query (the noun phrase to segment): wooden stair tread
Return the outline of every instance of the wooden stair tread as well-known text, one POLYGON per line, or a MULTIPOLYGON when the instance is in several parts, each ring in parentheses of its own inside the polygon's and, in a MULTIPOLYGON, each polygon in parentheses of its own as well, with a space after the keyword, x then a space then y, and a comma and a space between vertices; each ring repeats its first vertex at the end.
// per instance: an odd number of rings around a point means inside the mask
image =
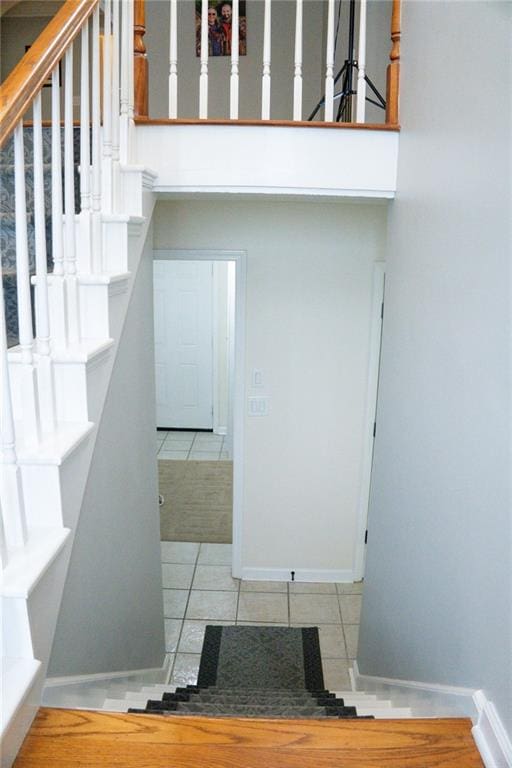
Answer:
POLYGON ((156 715, 119 714, 92 711, 40 708, 15 762, 14 768, 167 768, 196 768, 203 765, 209 768, 260 768, 265 765, 289 768, 484 768, 471 734, 471 720, 463 718, 391 720, 356 720, 344 721, 239 719, 192 717, 173 718, 156 715))

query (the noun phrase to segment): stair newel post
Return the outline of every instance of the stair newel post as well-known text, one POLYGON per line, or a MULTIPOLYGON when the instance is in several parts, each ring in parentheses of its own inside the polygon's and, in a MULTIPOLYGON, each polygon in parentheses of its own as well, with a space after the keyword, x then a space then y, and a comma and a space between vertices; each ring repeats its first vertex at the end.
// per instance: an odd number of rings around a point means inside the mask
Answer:
POLYGON ((393 0, 391 24, 391 38, 392 44, 390 54, 390 63, 387 69, 386 113, 386 123, 396 125, 399 123, 399 88, 400 66, 401 15, 401 0, 393 0))
POLYGON ((199 119, 207 119, 208 115, 208 61, 209 53, 208 30, 208 0, 202 0, 201 5, 201 29, 200 52, 200 67, 199 90, 199 119))
POLYGON ((115 211, 119 210, 120 200, 120 116, 120 85, 119 64, 120 60, 119 49, 119 39, 120 11, 119 6, 120 0, 113 0, 112 11, 112 140, 113 206, 115 211))
POLYGON ((36 279, 35 296, 37 346, 39 357, 37 365, 37 374, 41 421, 41 428, 43 433, 52 433, 55 428, 55 406, 52 367, 52 363, 50 355, 50 335, 47 266, 46 223, 44 193, 42 127, 41 92, 34 99, 33 110, 34 188, 35 244, 36 279))
POLYGON ((302 120, 302 91, 303 87, 302 72, 303 50, 303 0, 296 0, 295 44, 294 65, 294 86, 293 109, 293 120, 298 121, 302 120))
POLYGON ((0 388, 1 396, 0 415, 0 505, 3 528, 3 537, 5 541, 5 557, 13 549, 23 546, 28 538, 22 484, 20 471, 17 461, 13 412, 7 350, 7 343, 3 289, 0 293, 0 388))
POLYGON ((148 117, 148 63, 144 38, 146 30, 145 23, 145 0, 133 0, 134 16, 134 108, 136 117, 148 117))
POLYGON ((68 338, 71 343, 77 343, 79 339, 79 322, 77 273, 76 260, 75 190, 74 167, 74 136, 73 113, 73 44, 71 44, 65 54, 64 103, 64 199, 65 221, 65 261, 66 291, 68 314, 68 338))
POLYGON ((231 53, 230 99, 230 119, 238 119, 239 113, 239 0, 233 0, 232 13, 232 30, 231 53))
POLYGON ((177 61, 178 50, 177 45, 177 0, 170 0, 170 37, 169 60, 169 118, 173 119, 177 118, 177 96, 178 84, 177 61))
POLYGON ((91 271, 91 185, 90 154, 90 143, 91 139, 90 128, 90 104, 89 81, 89 24, 87 20, 82 28, 81 39, 81 84, 80 117, 80 203, 81 207, 79 227, 80 235, 80 250, 82 254, 82 267, 87 271, 91 271))
POLYGON ((262 88, 262 106, 261 119, 266 120, 270 119, 271 87, 271 0, 264 0, 264 28, 263 51, 262 88))
POLYGON ((102 136, 103 158, 102 187, 102 208, 105 213, 112 213, 112 25, 111 0, 105 0, 104 9, 103 52, 103 115, 102 136))
POLYGON ((40 428, 36 376, 33 354, 33 325, 31 295, 31 285, 28 244, 26 201, 25 168, 23 124, 20 119, 15 129, 14 138, 15 181, 15 212, 17 291, 19 340, 21 351, 21 359, 19 369, 19 386, 23 399, 23 428, 25 439, 38 442, 40 438, 40 428))
POLYGON ((93 13, 92 26, 92 229, 91 271, 98 274, 102 268, 102 236, 101 203, 102 188, 101 179, 101 94, 100 71, 100 11, 98 6, 93 13))

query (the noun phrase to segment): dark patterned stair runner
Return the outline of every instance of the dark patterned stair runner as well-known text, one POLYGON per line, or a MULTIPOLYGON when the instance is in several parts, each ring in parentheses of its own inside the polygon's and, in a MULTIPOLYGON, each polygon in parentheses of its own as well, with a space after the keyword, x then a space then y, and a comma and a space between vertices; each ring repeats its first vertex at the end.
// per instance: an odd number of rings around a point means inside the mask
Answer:
POLYGON ((131 708, 128 712, 169 716, 253 717, 274 718, 359 718, 355 706, 345 706, 344 700, 324 688, 317 628, 219 627, 208 626, 206 630, 197 685, 178 687, 175 692, 164 693, 160 700, 148 700, 145 709, 131 708))

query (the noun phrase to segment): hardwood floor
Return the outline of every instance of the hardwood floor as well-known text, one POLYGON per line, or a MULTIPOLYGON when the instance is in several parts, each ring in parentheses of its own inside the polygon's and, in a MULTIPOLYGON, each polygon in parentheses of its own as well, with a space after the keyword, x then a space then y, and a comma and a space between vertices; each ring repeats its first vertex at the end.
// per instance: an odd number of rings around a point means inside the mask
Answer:
POLYGON ((467 719, 433 719, 317 721, 194 718, 190 717, 171 717, 41 708, 15 762, 15 768, 171 768, 329 768, 484 768, 471 735, 471 722, 467 719))

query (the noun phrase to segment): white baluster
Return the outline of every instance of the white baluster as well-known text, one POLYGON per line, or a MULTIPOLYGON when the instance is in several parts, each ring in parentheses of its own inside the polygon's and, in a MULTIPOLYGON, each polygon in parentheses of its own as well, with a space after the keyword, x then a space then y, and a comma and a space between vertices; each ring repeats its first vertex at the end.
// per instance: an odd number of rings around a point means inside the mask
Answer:
POLYGON ((118 211, 120 203, 120 170, 119 166, 120 158, 120 94, 119 89, 120 85, 119 68, 120 57, 119 52, 119 0, 112 0, 112 60, 111 64, 112 68, 112 153, 113 175, 113 193, 114 209, 118 211))
POLYGON ((170 0, 170 42, 169 65, 169 118, 173 119, 177 119, 177 93, 178 85, 177 62, 177 0, 170 0))
POLYGON ((60 70, 58 64, 52 72, 52 136, 51 159, 52 207, 52 246, 53 274, 51 286, 52 301, 50 305, 51 315, 51 329, 52 341, 56 347, 66 347, 68 342, 67 327, 67 306, 64 283, 63 204, 62 177, 62 147, 60 93, 60 70))
POLYGON ((230 119, 238 119, 239 113, 239 0, 233 0, 232 9, 232 30, 231 53, 231 66, 230 89, 230 119))
POLYGON ((262 91, 262 120, 268 120, 270 116, 271 72, 271 0, 265 0, 264 9, 264 30, 263 53, 262 91))
POLYGON ((9 556, 5 534, 2 513, 3 515, 3 510, 0 502, 0 568, 5 569, 9 562, 9 556))
POLYGON ((21 351, 21 363, 19 377, 21 400, 23 407, 23 428, 24 438, 26 443, 38 442, 40 437, 39 426, 39 418, 35 371, 33 363, 33 340, 29 261, 27 229, 23 128, 21 120, 15 129, 14 138, 15 182, 16 259, 19 340, 21 351))
POLYGON ((64 199, 65 221, 65 258, 66 292, 68 315, 68 338, 71 343, 78 342, 79 336, 78 288, 76 278, 76 245, 74 163, 73 91, 73 43, 65 52, 64 116, 64 199))
POLYGON ((328 17, 327 30, 326 53, 325 97, 324 118, 325 122, 332 122, 334 118, 334 24, 335 7, 334 0, 328 0, 328 17))
POLYGON ((295 37, 294 77, 294 90, 293 113, 293 119, 299 122, 302 118, 302 68, 303 46, 303 0, 296 0, 296 14, 295 37))
POLYGON ((81 212, 89 212, 91 205, 90 160, 90 123, 89 90, 89 23, 87 20, 82 28, 81 51, 81 89, 80 112, 80 178, 81 212))
POLYGON ((129 86, 130 79, 129 74, 129 70, 131 62, 130 49, 132 46, 132 37, 129 26, 129 5, 128 0, 123 0, 122 4, 121 27, 121 78, 120 101, 120 162, 125 166, 128 162, 128 146, 129 124, 128 114, 129 86))
POLYGON ((103 143, 102 206, 104 212, 112 213, 112 40, 111 35, 112 29, 111 0, 105 0, 104 7, 103 61, 103 130, 102 135, 103 143))
POLYGON ((55 427, 55 408, 52 369, 52 362, 50 356, 50 334, 48 292, 47 271, 47 258, 45 220, 45 198, 43 169, 41 91, 35 98, 33 106, 34 188, 35 248, 36 276, 35 298, 36 316, 37 350, 39 354, 37 370, 39 399, 42 431, 46 433, 52 433, 55 427))
POLYGON ((65 54, 65 76, 64 99, 64 187, 65 221, 65 270, 66 274, 76 274, 75 224, 74 220, 75 214, 74 158, 73 94, 73 46, 69 46, 65 54))
POLYGON ((5 555, 10 549, 23 546, 27 539, 27 529, 20 472, 17 462, 13 413, 7 353, 7 345, 3 289, 0 293, 0 383, 1 387, 0 420, 0 504, 5 540, 5 555))
POLYGON ((365 123, 366 87, 366 37, 367 15, 367 0, 360 0, 359 21, 358 56, 357 96, 356 99, 356 123, 365 123))
POLYGON ((90 125, 89 63, 89 21, 87 20, 82 28, 81 39, 81 82, 80 105, 80 213, 79 229, 80 235, 77 248, 81 256, 81 270, 91 272, 91 179, 90 156, 90 142, 91 138, 90 125))
POLYGON ((129 0, 128 4, 129 18, 128 28, 129 40, 129 99, 128 103, 129 125, 130 134, 129 135, 129 157, 132 148, 134 125, 134 4, 133 0, 129 0))
POLYGON ((208 22, 208 0, 202 0, 201 11, 201 39, 200 56, 199 107, 199 119, 207 119, 208 113, 208 22))
MULTIPOLYGON (((102 156, 101 145, 101 104, 100 61, 100 11, 99 5, 93 13, 92 30, 92 250, 91 267, 94 274, 102 271, 102 233, 101 210, 101 160, 102 156)), ((128 135, 126 135, 126 154, 128 151, 128 135)), ((128 82, 126 82, 126 98, 128 99, 128 82)), ((126 128, 128 131, 128 113, 126 119, 126 128)), ((128 110, 128 100, 125 104, 128 110)))
POLYGON ((52 74, 52 161, 51 165, 52 183, 52 254, 54 266, 52 274, 60 276, 64 274, 63 227, 62 172, 62 147, 60 117, 60 80, 59 65, 57 65, 52 74))

